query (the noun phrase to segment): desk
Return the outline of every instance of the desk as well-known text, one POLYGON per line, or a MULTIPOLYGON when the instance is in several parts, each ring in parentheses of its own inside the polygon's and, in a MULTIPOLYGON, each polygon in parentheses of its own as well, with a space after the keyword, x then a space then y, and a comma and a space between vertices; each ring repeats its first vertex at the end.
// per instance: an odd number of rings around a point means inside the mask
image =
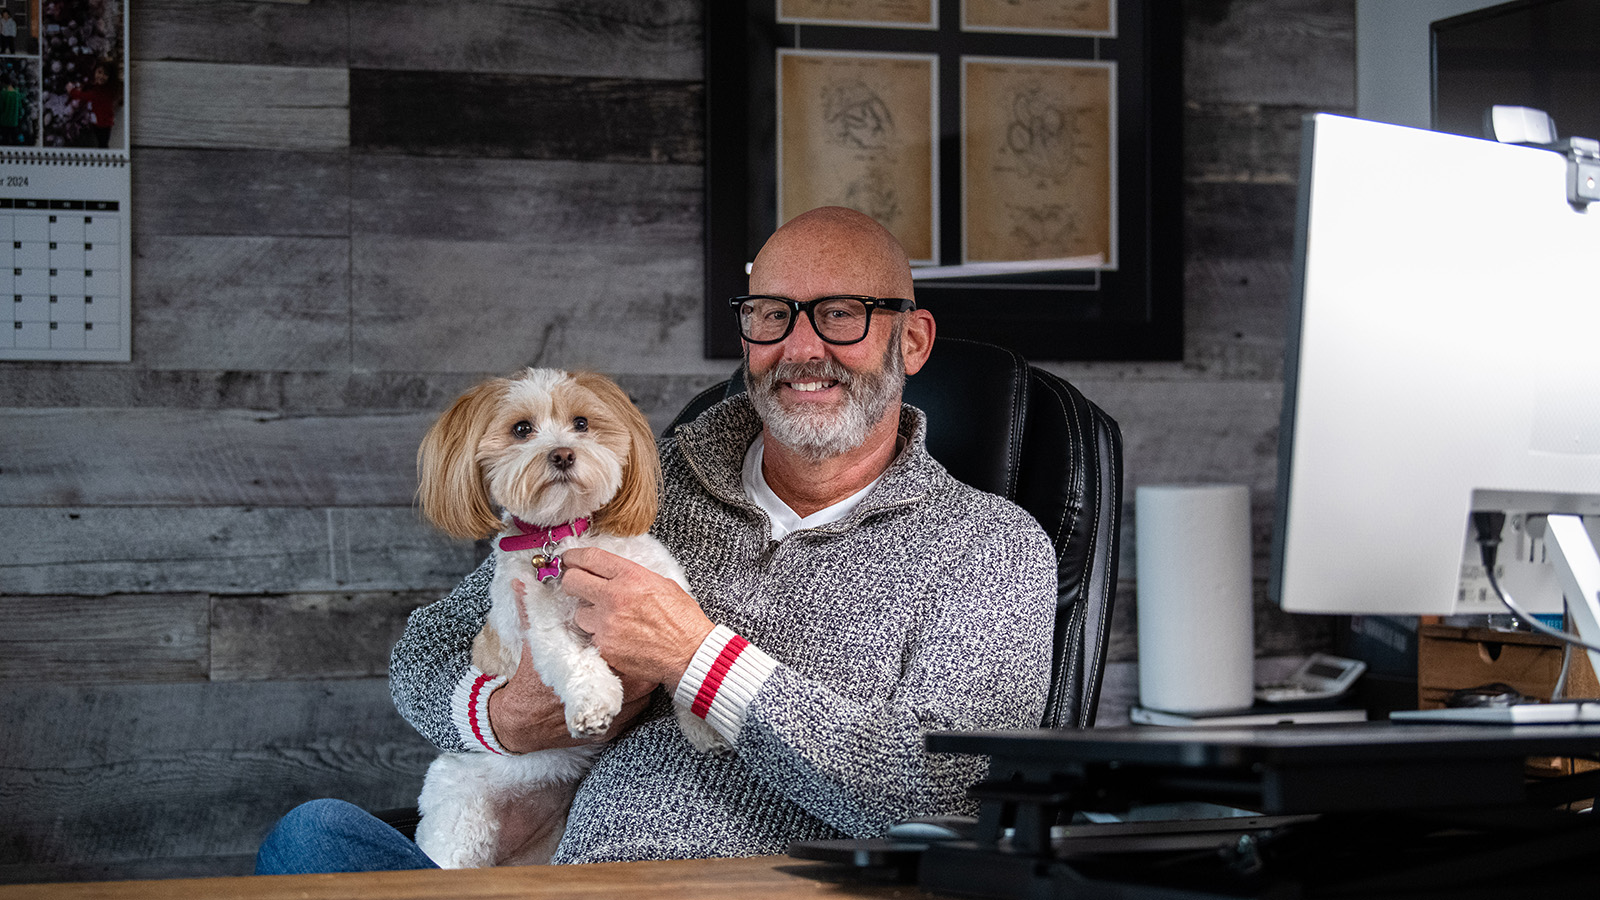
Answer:
POLYGON ((687 860, 441 871, 435 870, 349 874, 218 878, 0 886, 0 900, 311 900, 555 900, 559 898, 619 898, 644 897, 655 900, 839 900, 850 897, 877 900, 931 900, 934 896, 909 885, 856 882, 831 884, 793 873, 815 868, 786 856, 737 859, 687 860))

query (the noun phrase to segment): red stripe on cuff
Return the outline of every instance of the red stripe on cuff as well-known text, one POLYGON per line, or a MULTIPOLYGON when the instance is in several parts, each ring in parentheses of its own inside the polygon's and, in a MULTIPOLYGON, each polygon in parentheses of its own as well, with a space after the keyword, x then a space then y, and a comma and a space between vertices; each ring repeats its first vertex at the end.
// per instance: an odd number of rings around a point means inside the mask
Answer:
POLYGON ((480 692, 483 686, 496 677, 485 673, 480 675, 473 684, 469 692, 467 710, 469 723, 473 734, 485 748, 497 754, 501 755, 484 737, 480 724, 479 707, 480 692))
POLYGON ((741 653, 750 643, 741 636, 734 634, 727 643, 709 669, 691 707, 691 712, 702 719, 706 718, 716 695, 725 676, 741 653))

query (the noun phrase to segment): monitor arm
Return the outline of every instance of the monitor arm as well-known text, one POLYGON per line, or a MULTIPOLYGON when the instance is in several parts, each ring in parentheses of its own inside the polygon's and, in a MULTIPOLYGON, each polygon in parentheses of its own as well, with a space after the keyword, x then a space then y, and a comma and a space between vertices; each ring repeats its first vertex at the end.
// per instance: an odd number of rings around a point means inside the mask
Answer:
MULTIPOLYGON (((1548 517, 1548 545, 1554 549, 1553 560, 1566 597, 1569 614, 1581 639, 1591 645, 1600 644, 1600 557, 1579 515, 1553 514, 1548 517)), ((1595 671, 1600 674, 1600 652, 1590 649, 1588 654, 1595 671)))

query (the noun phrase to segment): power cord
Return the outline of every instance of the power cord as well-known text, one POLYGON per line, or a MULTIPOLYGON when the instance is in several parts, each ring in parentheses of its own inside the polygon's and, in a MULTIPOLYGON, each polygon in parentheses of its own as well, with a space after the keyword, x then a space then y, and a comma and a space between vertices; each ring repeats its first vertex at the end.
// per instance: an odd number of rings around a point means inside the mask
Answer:
POLYGON ((1569 633, 1548 627, 1521 608, 1508 593, 1501 588, 1495 574, 1495 567, 1501 532, 1504 526, 1505 514, 1497 512, 1475 512, 1471 514, 1482 561, 1491 587, 1502 602, 1517 619, 1532 630, 1599 654, 1600 646, 1589 643, 1569 633))

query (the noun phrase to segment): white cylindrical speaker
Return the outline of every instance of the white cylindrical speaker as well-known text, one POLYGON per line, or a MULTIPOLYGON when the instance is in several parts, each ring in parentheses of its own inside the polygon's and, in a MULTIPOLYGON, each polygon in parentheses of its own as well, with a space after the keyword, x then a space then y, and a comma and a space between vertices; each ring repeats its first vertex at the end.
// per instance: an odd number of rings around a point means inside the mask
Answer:
POLYGON ((1253 704, 1254 662, 1249 491, 1244 485, 1148 485, 1136 489, 1136 565, 1139 702, 1144 708, 1184 714, 1202 714, 1246 709, 1253 704))

